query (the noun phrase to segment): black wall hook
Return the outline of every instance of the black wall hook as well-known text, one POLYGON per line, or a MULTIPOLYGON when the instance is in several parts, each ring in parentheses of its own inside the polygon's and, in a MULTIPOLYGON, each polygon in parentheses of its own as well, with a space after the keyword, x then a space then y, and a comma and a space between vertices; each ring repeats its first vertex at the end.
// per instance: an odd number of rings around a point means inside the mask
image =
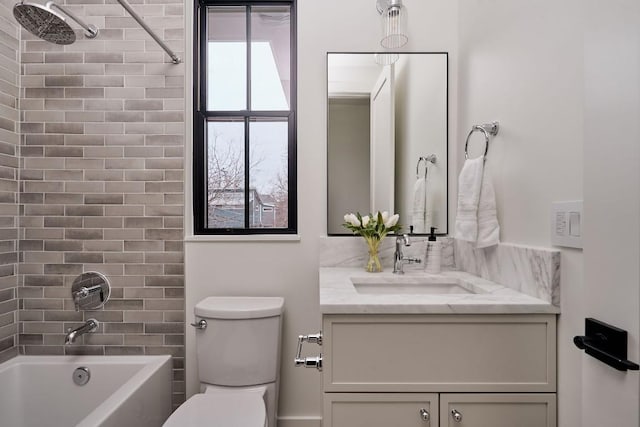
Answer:
POLYGON ((635 370, 639 370, 640 366, 633 362, 627 360, 627 331, 615 327, 593 318, 585 318, 585 336, 575 336, 573 340, 576 346, 587 354, 620 371, 635 370))

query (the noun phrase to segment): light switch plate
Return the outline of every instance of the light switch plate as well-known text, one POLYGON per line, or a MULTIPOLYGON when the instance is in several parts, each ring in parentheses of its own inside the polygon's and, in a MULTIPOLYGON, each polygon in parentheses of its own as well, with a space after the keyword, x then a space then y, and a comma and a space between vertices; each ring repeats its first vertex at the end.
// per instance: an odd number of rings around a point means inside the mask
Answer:
POLYGON ((583 202, 581 201, 573 201, 553 202, 551 212, 551 241, 553 245, 558 246, 577 248, 583 248, 582 238, 583 202))

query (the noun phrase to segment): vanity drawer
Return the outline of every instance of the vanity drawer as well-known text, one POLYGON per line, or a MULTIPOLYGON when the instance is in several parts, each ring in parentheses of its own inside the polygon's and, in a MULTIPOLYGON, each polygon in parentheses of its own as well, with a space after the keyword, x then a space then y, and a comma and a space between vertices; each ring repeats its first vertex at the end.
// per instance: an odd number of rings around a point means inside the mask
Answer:
POLYGON ((324 315, 323 320, 323 385, 326 392, 556 392, 556 315, 324 315))
POLYGON ((537 394, 440 394, 440 410, 441 416, 440 427, 454 427, 466 425, 476 427, 556 427, 556 394, 551 394, 541 393, 537 394))
POLYGON ((438 404, 438 395, 422 393, 324 393, 323 427, 426 427, 439 425, 438 404))

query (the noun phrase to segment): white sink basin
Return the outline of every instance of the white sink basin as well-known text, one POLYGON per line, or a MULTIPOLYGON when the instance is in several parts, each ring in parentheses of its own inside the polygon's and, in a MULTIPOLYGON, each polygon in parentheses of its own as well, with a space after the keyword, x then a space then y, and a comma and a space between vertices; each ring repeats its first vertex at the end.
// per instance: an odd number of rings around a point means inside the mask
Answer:
POLYGON ((350 278, 356 292, 363 294, 386 294, 391 295, 395 294, 410 295, 433 295, 456 294, 474 294, 478 292, 469 285, 454 278, 447 278, 438 276, 420 275, 383 275, 355 276, 350 278))

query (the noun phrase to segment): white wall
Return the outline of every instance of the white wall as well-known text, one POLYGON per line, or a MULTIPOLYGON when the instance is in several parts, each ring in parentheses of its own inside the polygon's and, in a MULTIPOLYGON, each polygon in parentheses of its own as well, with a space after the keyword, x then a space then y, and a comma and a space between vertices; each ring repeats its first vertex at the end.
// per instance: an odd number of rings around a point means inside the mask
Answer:
MULTIPOLYGON (((297 334, 315 332, 321 327, 318 303, 318 263, 319 237, 326 234, 326 51, 372 51, 377 49, 380 27, 374 1, 368 0, 328 0, 318 1, 300 0, 298 4, 298 213, 300 240, 291 242, 195 241, 187 236, 185 247, 187 321, 193 321, 193 304, 209 295, 282 295, 286 301, 283 337, 282 381, 279 415, 289 420, 287 426, 317 426, 321 411, 321 389, 319 373, 313 370, 295 369, 292 364, 297 334)), ((446 0, 404 0, 409 12, 408 22, 410 39, 405 51, 450 51, 450 81, 456 82, 457 3, 446 0)), ((197 391, 197 374, 195 370, 194 331, 188 326, 186 336, 187 396, 197 391)), ((450 117, 454 117, 456 89, 454 84, 450 89, 450 117)), ((455 141, 455 120, 450 120, 450 137, 455 141)), ((191 207, 190 190, 187 190, 186 206, 191 207)), ((191 211, 186 213, 187 231, 190 225, 191 211)))
MULTIPOLYGON (((583 199, 583 26, 581 18, 581 2, 577 0, 562 1, 542 0, 535 2, 524 0, 465 0, 459 8, 459 109, 458 172, 464 159, 464 140, 472 125, 498 120, 501 126, 499 135, 490 144, 487 162, 496 191, 502 241, 550 247, 550 207, 552 201, 583 199)), ((559 423, 561 427, 581 427, 581 363, 584 355, 571 344, 573 335, 582 334, 585 314, 583 299, 583 254, 580 250, 562 249, 561 268, 561 286, 562 314, 559 319, 558 353, 559 357, 559 379, 558 383, 559 423)), ((475 137, 471 143, 476 153, 484 148, 482 137, 475 137)))

